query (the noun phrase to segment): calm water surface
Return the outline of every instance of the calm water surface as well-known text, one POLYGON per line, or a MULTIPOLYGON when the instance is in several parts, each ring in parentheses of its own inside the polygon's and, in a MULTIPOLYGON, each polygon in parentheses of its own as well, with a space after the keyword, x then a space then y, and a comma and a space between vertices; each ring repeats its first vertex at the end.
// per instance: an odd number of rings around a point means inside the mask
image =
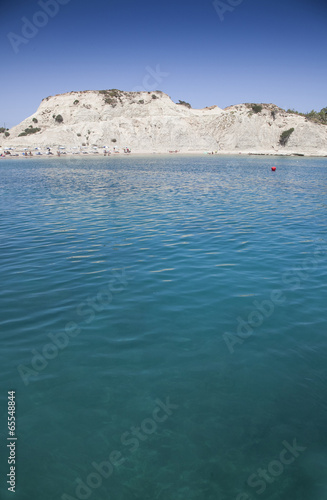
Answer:
POLYGON ((0 160, 1 314, 1 499, 13 498, 6 485, 7 463, 6 391, 16 390, 17 414, 17 500, 70 500, 75 499, 120 500, 327 500, 327 411, 326 338, 327 268, 326 261, 327 159, 236 157, 150 157, 145 158, 53 159, 0 160))

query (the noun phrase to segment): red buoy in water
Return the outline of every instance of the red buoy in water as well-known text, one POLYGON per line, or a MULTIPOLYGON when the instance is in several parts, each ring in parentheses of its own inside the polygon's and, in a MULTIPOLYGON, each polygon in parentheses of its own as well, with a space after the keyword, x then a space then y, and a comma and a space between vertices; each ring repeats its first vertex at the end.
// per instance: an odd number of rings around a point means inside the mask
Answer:
POLYGON ((272 167, 271 168, 272 171, 276 171, 276 167, 274 166, 272 167))

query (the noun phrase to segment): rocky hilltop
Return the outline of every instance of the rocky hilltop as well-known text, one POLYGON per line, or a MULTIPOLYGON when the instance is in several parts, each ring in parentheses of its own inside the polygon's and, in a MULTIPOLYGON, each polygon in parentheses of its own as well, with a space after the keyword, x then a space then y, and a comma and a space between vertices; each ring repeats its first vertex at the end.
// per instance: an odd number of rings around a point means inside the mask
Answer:
POLYGON ((183 153, 193 152, 216 151, 224 153, 291 154, 318 155, 327 155, 327 125, 314 123, 302 116, 289 113, 273 104, 239 104, 222 109, 216 106, 199 109, 192 109, 189 104, 182 101, 176 105, 164 92, 126 92, 114 90, 72 92, 53 96, 43 99, 37 111, 18 125, 9 130, 6 135, 0 134, 0 142, 3 147, 54 147, 64 146, 75 150, 85 147, 131 148, 132 152, 163 153, 176 150, 183 153))

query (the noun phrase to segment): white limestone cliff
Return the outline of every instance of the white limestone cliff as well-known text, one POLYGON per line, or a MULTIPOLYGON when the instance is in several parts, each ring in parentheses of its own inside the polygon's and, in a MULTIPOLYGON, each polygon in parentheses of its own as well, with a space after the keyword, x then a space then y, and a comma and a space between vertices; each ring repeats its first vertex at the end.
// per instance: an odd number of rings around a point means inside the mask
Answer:
POLYGON ((172 150, 177 150, 183 153, 193 152, 216 151, 223 153, 290 154, 327 155, 327 126, 311 122, 299 115, 291 114, 272 104, 262 104, 262 111, 254 113, 250 104, 241 104, 222 109, 216 106, 200 109, 191 109, 183 104, 176 104, 164 92, 126 92, 115 90, 91 91, 72 92, 44 98, 37 111, 18 125, 9 130, 10 136, 1 139, 2 146, 11 147, 56 147, 79 148, 85 145, 91 147, 114 146, 119 149, 127 146, 137 153, 166 153, 172 150), (295 128, 285 146, 281 146, 279 142, 281 133, 291 128, 295 128), (20 136, 28 128, 40 128, 38 132, 32 134, 20 136), (60 124, 56 119, 59 114, 63 120, 60 124))

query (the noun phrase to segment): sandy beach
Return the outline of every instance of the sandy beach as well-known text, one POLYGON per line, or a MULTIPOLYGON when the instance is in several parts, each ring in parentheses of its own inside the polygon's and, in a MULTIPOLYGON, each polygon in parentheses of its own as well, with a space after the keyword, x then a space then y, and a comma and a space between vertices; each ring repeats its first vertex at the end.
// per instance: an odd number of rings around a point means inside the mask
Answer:
POLYGON ((173 152, 165 151, 148 151, 126 152, 123 150, 112 151, 99 148, 97 151, 87 149, 78 151, 71 149, 61 149, 51 148, 51 150, 36 148, 26 149, 28 148, 0 148, 0 159, 13 159, 22 158, 31 159, 40 158, 55 159, 76 158, 88 158, 90 159, 102 157, 109 158, 122 157, 158 156, 166 156, 170 157, 177 156, 255 156, 282 157, 327 157, 323 152, 315 154, 301 153, 267 151, 266 152, 244 151, 179 151, 173 152))

